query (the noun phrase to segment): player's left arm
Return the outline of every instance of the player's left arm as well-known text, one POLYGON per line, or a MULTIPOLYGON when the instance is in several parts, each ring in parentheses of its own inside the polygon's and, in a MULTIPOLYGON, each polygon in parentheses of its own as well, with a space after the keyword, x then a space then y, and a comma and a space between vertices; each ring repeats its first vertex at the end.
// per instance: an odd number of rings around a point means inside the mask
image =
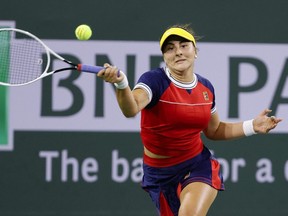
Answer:
POLYGON ((269 117, 268 114, 272 111, 268 109, 265 109, 256 117, 252 120, 247 121, 243 122, 226 122, 220 121, 218 113, 216 112, 212 114, 207 128, 203 131, 207 138, 214 140, 225 140, 234 139, 242 137, 247 136, 247 122, 250 127, 248 130, 249 135, 254 134, 251 132, 265 134, 276 127, 278 123, 282 121, 282 118, 277 118, 273 116, 269 117), (246 129, 246 134, 244 133, 246 129))

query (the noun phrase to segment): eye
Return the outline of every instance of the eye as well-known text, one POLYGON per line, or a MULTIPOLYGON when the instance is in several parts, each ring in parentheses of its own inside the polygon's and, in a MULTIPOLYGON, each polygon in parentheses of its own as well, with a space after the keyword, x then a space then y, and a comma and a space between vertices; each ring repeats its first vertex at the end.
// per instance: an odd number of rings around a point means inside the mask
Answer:
POLYGON ((166 46, 165 51, 172 51, 174 48, 174 46, 170 46, 172 45, 168 46, 170 45, 166 46))
POLYGON ((185 48, 189 46, 189 43, 185 42, 180 45, 182 46, 180 47, 185 48))

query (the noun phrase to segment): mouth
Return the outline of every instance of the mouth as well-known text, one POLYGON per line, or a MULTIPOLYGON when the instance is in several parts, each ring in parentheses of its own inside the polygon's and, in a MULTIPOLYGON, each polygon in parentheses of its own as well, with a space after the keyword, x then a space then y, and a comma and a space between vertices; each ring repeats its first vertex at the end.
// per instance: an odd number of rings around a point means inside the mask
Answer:
POLYGON ((181 59, 174 61, 177 63, 181 63, 185 61, 185 59, 181 59))

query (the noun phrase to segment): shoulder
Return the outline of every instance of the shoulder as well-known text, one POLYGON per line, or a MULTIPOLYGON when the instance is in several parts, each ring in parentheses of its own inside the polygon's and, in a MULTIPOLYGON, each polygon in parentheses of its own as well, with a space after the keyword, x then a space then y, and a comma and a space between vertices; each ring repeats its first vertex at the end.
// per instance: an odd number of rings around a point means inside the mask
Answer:
POLYGON ((165 70, 164 72, 163 68, 157 68, 152 70, 151 70, 143 73, 140 77, 138 82, 141 82, 146 81, 151 82, 161 80, 166 77, 165 70))
POLYGON ((200 75, 195 73, 196 77, 197 75, 198 82, 199 82, 205 86, 206 87, 210 89, 210 90, 214 92, 214 88, 211 82, 206 78, 200 75))
POLYGON ((170 79, 167 76, 163 68, 157 68, 144 73, 141 75, 136 85, 136 86, 143 85, 144 85, 150 88, 154 93, 158 91, 160 91, 167 88, 168 87, 170 83, 170 79))
POLYGON ((140 88, 146 91, 148 95, 150 102, 150 104, 146 107, 150 107, 156 104, 163 93, 169 86, 171 81, 170 80, 167 76, 163 68, 157 68, 143 73, 140 77, 137 83, 134 88, 135 89, 140 88))

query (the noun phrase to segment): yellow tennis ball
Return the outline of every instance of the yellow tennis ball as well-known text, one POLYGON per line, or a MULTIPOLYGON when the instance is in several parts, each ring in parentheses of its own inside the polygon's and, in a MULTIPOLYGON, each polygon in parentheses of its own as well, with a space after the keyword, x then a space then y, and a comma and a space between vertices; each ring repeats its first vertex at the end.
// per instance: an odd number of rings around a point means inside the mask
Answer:
POLYGON ((80 25, 76 28, 75 33, 76 36, 78 40, 89 40, 92 35, 92 31, 90 27, 88 25, 84 24, 80 25))

